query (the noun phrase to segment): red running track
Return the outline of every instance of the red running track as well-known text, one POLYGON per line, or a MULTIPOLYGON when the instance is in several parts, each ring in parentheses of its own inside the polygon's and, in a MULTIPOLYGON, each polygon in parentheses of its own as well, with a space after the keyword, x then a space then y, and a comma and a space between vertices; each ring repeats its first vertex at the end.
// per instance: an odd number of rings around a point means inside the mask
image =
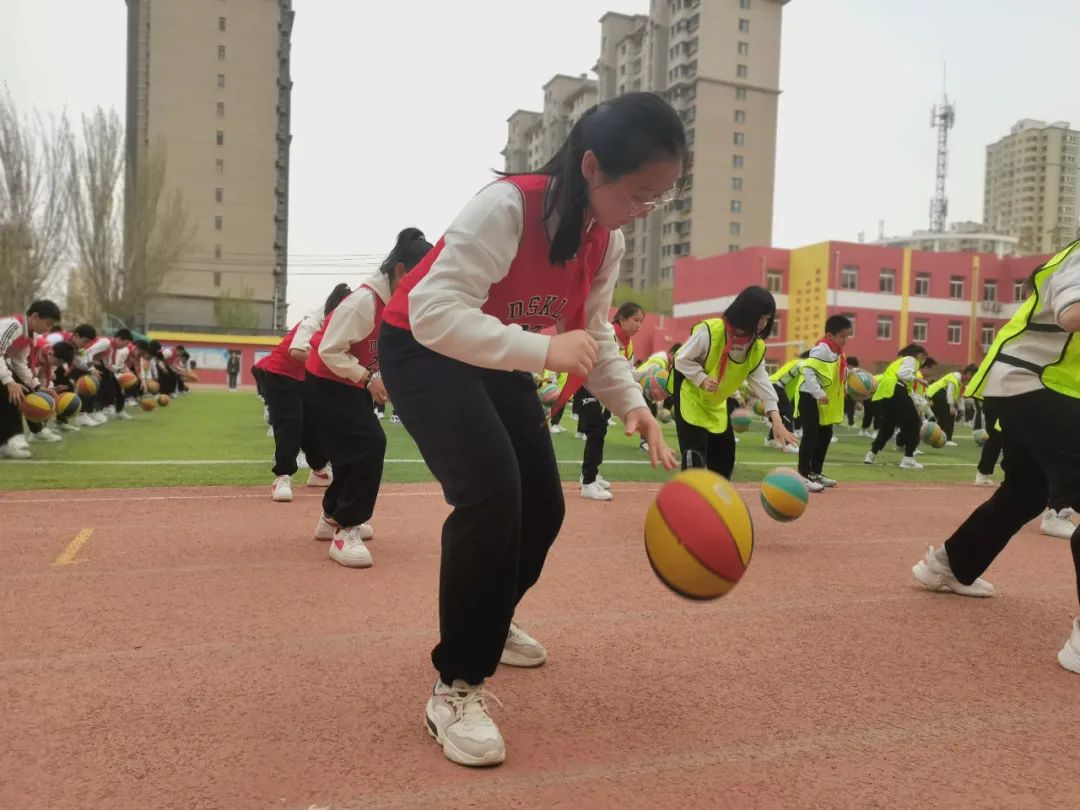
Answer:
POLYGON ((4 808, 479 808, 1080 807, 1080 679, 1055 663, 1075 606, 1068 544, 1025 529, 989 571, 1000 596, 978 601, 922 591, 911 582, 910 565, 986 494, 970 488, 846 486, 815 497, 805 518, 788 526, 770 522, 745 487, 758 532, 756 552, 745 581, 723 601, 693 604, 673 596, 654 579, 643 551, 640 527, 654 487, 617 484, 614 503, 585 502, 569 491, 567 523, 543 577, 517 618, 549 648, 550 660, 541 670, 501 670, 489 685, 506 706, 494 712, 507 741, 509 761, 495 771, 471 771, 448 763, 423 728, 423 707, 434 678, 427 655, 435 639, 438 528, 447 508, 432 486, 388 487, 379 503, 374 569, 346 571, 326 559, 326 546, 308 539, 319 509, 315 494, 304 490, 293 504, 272 504, 263 488, 181 489, 74 493, 15 493, 0 498, 0 804, 4 808), (67 565, 54 564, 86 528, 92 532, 67 565))

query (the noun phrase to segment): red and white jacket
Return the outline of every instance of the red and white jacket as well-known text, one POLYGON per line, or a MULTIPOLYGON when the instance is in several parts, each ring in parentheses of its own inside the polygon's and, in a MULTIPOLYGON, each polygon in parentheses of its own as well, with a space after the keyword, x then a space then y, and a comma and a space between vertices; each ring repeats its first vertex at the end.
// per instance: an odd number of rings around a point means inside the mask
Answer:
POLYGON ((29 331, 25 316, 21 314, 15 314, 0 319, 0 384, 5 386, 16 381, 30 388, 36 388, 40 385, 29 365, 29 360, 34 337, 29 331))
POLYGON ((339 304, 311 339, 311 348, 306 365, 306 371, 314 376, 363 388, 371 377, 378 372, 378 336, 386 303, 390 296, 389 279, 380 273, 366 280, 339 304))

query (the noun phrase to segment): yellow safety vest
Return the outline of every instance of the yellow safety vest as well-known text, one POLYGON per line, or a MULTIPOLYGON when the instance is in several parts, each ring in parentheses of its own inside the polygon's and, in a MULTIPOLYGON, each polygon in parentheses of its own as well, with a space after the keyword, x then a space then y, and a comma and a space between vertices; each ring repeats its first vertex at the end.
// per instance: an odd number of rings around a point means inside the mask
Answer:
POLYGON ((931 400, 939 391, 950 389, 954 389, 954 403, 958 396, 962 378, 961 372, 953 372, 944 375, 928 387, 927 396, 931 400))
MULTIPOLYGON (((844 413, 844 398, 843 391, 844 381, 840 379, 839 368, 839 357, 834 362, 827 362, 811 357, 802 361, 803 366, 811 368, 816 375, 829 400, 825 405, 818 403, 819 425, 830 425, 839 424, 843 421, 844 413)), ((799 416, 799 399, 797 395, 794 399, 794 415, 799 416)), ((804 379, 801 373, 797 381, 796 394, 801 390, 804 379)))
MULTIPOLYGON (((878 380, 878 386, 872 399, 875 402, 888 399, 892 397, 899 382, 898 373, 901 365, 908 357, 899 357, 890 364, 880 376, 878 380)), ((917 367, 921 366, 916 359, 917 367)))
POLYGON ((641 372, 654 368, 667 374, 670 370, 666 352, 663 352, 652 355, 637 367, 636 371, 641 372))
POLYGON ((1055 323, 1031 323, 1032 319, 1040 308, 1046 283, 1068 257, 1080 248, 1080 241, 1076 241, 1060 252, 1034 273, 1034 294, 1028 297, 1011 319, 999 332, 985 359, 965 390, 965 396, 981 399, 989 371, 996 361, 1026 369, 1037 374, 1044 387, 1056 392, 1080 399, 1080 341, 1075 333, 1068 333, 1055 323), (1048 332, 1061 339, 1061 346, 1054 349, 1059 355, 1051 362, 1042 366, 1012 355, 1007 351, 1012 346, 1022 347, 1024 339, 1030 340, 1034 334, 1044 335, 1048 332))
MULTIPOLYGON (((715 392, 707 392, 687 380, 682 383, 679 399, 680 416, 686 421, 717 434, 727 431, 728 421, 726 401, 742 384, 753 370, 763 361, 766 349, 764 341, 755 338, 743 362, 737 362, 729 355, 724 373, 715 392)), ((710 340, 709 350, 703 366, 706 375, 715 379, 726 342, 724 321, 720 317, 699 322, 692 330, 692 335, 707 329, 710 340)))
POLYGON ((797 368, 802 360, 799 357, 786 363, 770 376, 770 381, 783 387, 790 381, 790 378, 796 376, 798 372, 797 368))

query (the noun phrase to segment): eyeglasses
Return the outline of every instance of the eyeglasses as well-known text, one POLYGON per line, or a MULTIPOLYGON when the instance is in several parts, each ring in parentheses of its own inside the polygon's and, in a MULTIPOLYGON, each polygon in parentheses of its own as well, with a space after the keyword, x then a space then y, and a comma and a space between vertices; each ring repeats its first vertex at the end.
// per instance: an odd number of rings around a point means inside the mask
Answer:
POLYGON ((642 213, 650 213, 655 210, 665 208, 677 199, 680 189, 676 186, 663 193, 653 200, 645 202, 641 202, 634 200, 626 191, 620 190, 631 206, 630 212, 634 215, 642 213))

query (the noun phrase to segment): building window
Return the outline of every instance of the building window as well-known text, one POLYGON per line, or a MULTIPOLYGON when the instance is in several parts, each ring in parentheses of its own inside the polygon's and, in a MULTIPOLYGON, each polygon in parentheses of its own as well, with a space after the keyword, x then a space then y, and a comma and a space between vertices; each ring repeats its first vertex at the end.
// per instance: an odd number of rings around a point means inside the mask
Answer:
POLYGON ((728 252, 732 253, 740 251, 740 246, 737 244, 729 244, 728 248, 728 252))
POLYGON ((741 201, 736 199, 735 200, 731 200, 730 209, 732 213, 740 213, 742 209, 741 208, 741 201))
POLYGON ((851 323, 851 327, 850 331, 849 338, 854 338, 856 334, 856 317, 855 313, 849 313, 843 313, 848 319, 851 323))
POLYGON ((772 293, 782 293, 783 272, 779 270, 767 270, 766 277, 767 289, 772 293))
POLYGON ((738 191, 742 189, 742 178, 738 177, 733 177, 731 186, 732 190, 738 191))
POLYGON ((221 285, 222 276, 221 272, 214 271, 213 276, 213 287, 220 287, 221 285))
POLYGON ((736 100, 745 100, 747 97, 747 92, 746 88, 735 88, 735 96, 736 100))
POLYGON ((734 132, 734 145, 742 146, 745 142, 745 134, 741 132, 734 132))
POLYGON ((217 74, 217 87, 220 89, 224 89, 226 85, 225 74, 217 74))
POLYGON ((219 101, 216 106, 217 110, 217 117, 224 117, 225 113, 225 106, 224 102, 219 101))
POLYGON ((215 164, 216 175, 220 176, 224 174, 224 163, 223 159, 216 159, 215 164))
POLYGON ((1028 280, 1017 280, 1013 282, 1013 300, 1016 302, 1022 302, 1028 297, 1028 280))
POLYGON ((734 119, 735 123, 744 123, 746 119, 745 111, 741 110, 735 110, 734 115, 734 119))
POLYGON ((947 338, 949 345, 960 345, 962 341, 962 323, 958 322, 948 322, 947 338))
POLYGON ((983 300, 987 302, 993 302, 997 301, 997 284, 996 280, 985 280, 983 284, 983 300))
POLYGON ((887 269, 882 269, 879 275, 879 292, 893 294, 895 290, 895 270, 887 269))
POLYGON ((991 346, 994 340, 996 332, 994 325, 990 324, 983 324, 981 328, 981 341, 983 352, 987 351, 991 346))
POLYGON ((739 236, 741 231, 741 227, 740 223, 736 222, 731 222, 729 225, 729 235, 735 236, 739 236))
POLYGON ((226 17, 218 17, 218 29, 221 33, 226 31, 226 17))
POLYGON ((749 9, 750 7, 750 0, 740 0, 740 8, 743 9, 749 9))
POLYGON ((743 41, 739 41, 737 48, 738 55, 748 55, 749 49, 749 44, 743 41))
POLYGON ((912 330, 912 338, 913 342, 924 343, 928 340, 928 321, 924 319, 914 319, 912 330))
POLYGON ((781 317, 777 315, 773 319, 769 336, 771 338, 780 338, 781 334, 781 317))
POLYGON ((214 218, 214 226, 215 230, 219 231, 223 231, 223 217, 220 215, 216 215, 214 218))
POLYGON ((847 265, 842 268, 841 279, 841 289, 846 290, 857 290, 858 286, 858 266, 847 265))
POLYGON ((962 300, 964 297, 964 280, 962 277, 952 276, 950 282, 950 297, 955 300, 962 300))
POLYGON ((219 187, 215 189, 215 201, 219 203, 223 203, 223 188, 219 187))
POLYGON ((930 295, 930 274, 916 274, 914 293, 916 296, 927 297, 930 295))
POLYGON ((892 334, 893 320, 891 316, 878 316, 877 325, 877 338, 880 340, 888 340, 892 339, 892 334))
POLYGON ((742 169, 744 164, 744 160, 742 155, 733 155, 732 160, 732 167, 735 169, 742 169))
POLYGON ((226 60, 226 45, 218 45, 218 60, 222 62, 226 60))
POLYGON ((745 18, 740 18, 738 25, 738 30, 743 33, 748 33, 750 29, 750 21, 745 18))
POLYGON ((214 249, 214 259, 222 259, 222 246, 219 244, 215 244, 214 249))
POLYGON ((748 71, 747 66, 742 64, 738 64, 736 68, 736 73, 737 77, 742 78, 746 78, 748 75, 748 71))
POLYGON ((219 130, 216 134, 216 143, 219 147, 224 145, 224 132, 219 130))

